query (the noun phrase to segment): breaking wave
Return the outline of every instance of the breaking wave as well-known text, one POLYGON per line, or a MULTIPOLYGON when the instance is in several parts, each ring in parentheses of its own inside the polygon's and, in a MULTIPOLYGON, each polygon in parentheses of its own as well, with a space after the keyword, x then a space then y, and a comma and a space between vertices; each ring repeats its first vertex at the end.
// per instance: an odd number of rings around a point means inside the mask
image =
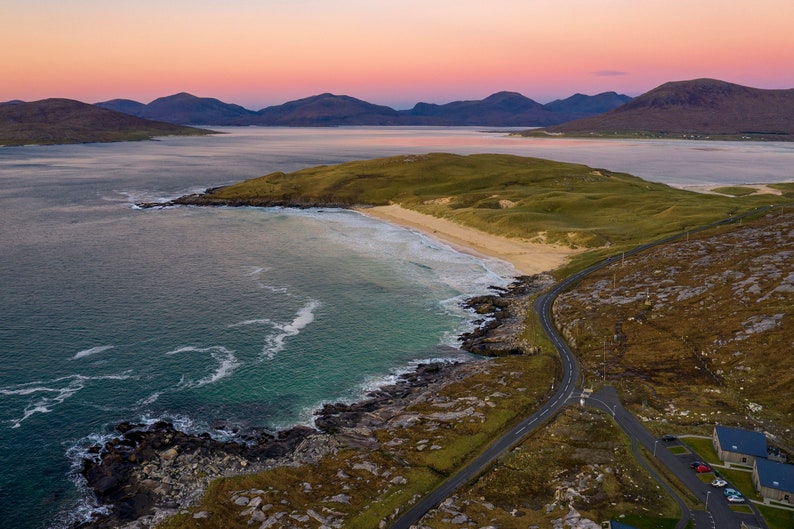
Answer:
POLYGON ((62 403, 84 388, 89 382, 105 380, 126 380, 134 377, 127 372, 119 375, 87 376, 76 374, 58 378, 48 381, 38 381, 0 388, 0 395, 13 396, 32 396, 25 406, 21 417, 14 419, 7 420, 11 428, 19 428, 24 421, 38 413, 50 413, 54 407, 62 403))
POLYGON ((231 375, 241 364, 236 357, 233 351, 221 346, 215 346, 204 348, 187 346, 166 353, 168 356, 177 354, 194 352, 205 353, 209 352, 212 358, 217 362, 217 366, 214 372, 209 375, 198 380, 192 380, 188 379, 183 375, 182 379, 179 384, 179 387, 196 388, 216 382, 231 375))
POLYGON ((95 355, 114 348, 111 344, 106 346, 99 346, 84 350, 77 353, 72 357, 73 360, 95 355))

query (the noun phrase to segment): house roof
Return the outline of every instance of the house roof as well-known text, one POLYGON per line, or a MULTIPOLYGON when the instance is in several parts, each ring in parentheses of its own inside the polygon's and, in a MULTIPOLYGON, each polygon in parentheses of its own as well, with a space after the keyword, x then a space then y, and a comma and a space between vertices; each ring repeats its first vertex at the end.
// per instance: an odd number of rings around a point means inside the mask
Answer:
POLYGON ((786 492, 794 493, 794 465, 781 463, 760 458, 755 460, 757 473, 761 486, 775 489, 786 492))
POLYGON ((766 458, 767 452, 766 436, 762 433, 753 431, 727 427, 719 425, 715 425, 715 429, 719 442, 720 447, 724 450, 762 458, 766 458))
POLYGON ((610 520, 610 525, 611 529, 636 529, 635 527, 624 523, 613 521, 615 520, 610 520))

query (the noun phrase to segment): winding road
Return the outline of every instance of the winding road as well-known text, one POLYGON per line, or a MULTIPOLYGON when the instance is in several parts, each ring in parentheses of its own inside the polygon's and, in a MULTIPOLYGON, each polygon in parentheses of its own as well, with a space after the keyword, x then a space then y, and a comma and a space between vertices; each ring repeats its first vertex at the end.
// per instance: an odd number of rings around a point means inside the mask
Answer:
POLYGON ((727 507, 719 489, 709 490, 710 486, 701 482, 684 463, 665 448, 656 455, 658 440, 653 437, 636 418, 624 409, 613 389, 614 396, 607 391, 602 395, 587 397, 580 392, 580 368, 572 351, 554 325, 551 310, 554 301, 559 295, 579 282, 586 276, 623 258, 684 237, 692 233, 735 222, 751 214, 757 214, 769 208, 761 208, 744 214, 731 217, 650 243, 638 246, 621 254, 607 258, 568 277, 537 298, 533 304, 533 309, 538 315, 543 329, 559 354, 562 366, 561 383, 550 399, 531 415, 522 420, 488 447, 476 458, 415 504, 391 524, 391 529, 408 529, 460 487, 482 473, 500 456, 518 444, 530 433, 553 416, 573 398, 577 400, 584 397, 589 405, 609 411, 632 442, 638 459, 677 502, 682 510, 682 517, 676 529, 684 528, 692 515, 695 529, 739 529, 742 521, 751 522, 751 526, 767 528, 761 516, 742 517, 727 507), (707 506, 707 510, 690 513, 683 500, 645 463, 636 450, 636 442, 653 451, 659 462, 680 479, 685 486, 698 498, 706 502, 711 494, 715 496, 707 506))

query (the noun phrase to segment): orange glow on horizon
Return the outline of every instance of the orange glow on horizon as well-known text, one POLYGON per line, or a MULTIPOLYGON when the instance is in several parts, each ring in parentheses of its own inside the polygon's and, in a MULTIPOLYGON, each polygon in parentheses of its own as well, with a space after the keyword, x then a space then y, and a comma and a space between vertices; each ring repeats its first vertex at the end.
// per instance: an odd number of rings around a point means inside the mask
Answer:
POLYGON ((668 81, 707 76, 760 88, 794 88, 794 32, 790 32, 794 3, 789 0, 761 0, 742 7, 716 0, 689 1, 567 0, 541 4, 522 0, 451 0, 387 2, 295 0, 291 2, 231 0, 222 7, 206 2, 140 0, 133 4, 109 4, 95 0, 64 2, 44 0, 0 8, 0 67, 6 74, 0 88, 0 100, 67 97, 93 102, 122 97, 148 102, 154 98, 183 91, 256 109, 323 92, 343 94, 403 109, 419 101, 438 102, 481 98, 500 90, 517 91, 542 103, 578 92, 595 94, 609 89, 635 96, 668 81))

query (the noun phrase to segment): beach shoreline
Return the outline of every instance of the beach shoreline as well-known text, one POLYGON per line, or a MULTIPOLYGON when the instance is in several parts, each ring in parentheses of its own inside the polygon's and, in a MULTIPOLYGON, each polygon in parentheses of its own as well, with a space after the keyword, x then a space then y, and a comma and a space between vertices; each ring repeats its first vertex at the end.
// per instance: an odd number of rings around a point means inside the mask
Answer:
POLYGON ((497 236, 444 219, 408 209, 396 204, 386 206, 358 207, 353 209, 366 216, 388 222, 396 225, 415 230, 449 245, 461 252, 480 257, 494 258, 510 263, 520 274, 531 275, 552 271, 566 264, 571 257, 581 251, 562 246, 497 236))

